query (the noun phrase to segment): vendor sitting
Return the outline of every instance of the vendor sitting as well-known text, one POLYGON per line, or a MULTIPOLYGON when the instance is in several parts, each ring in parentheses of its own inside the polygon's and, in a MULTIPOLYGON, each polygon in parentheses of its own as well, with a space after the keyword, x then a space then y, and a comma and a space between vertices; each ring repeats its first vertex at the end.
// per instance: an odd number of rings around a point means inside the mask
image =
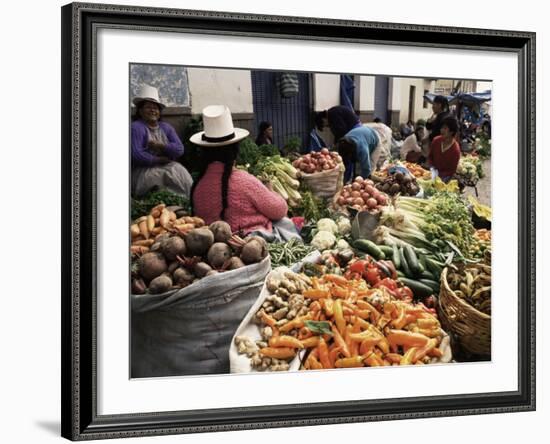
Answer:
POLYGON ((169 124, 160 120, 162 110, 166 106, 159 101, 158 89, 148 85, 142 85, 139 95, 132 100, 137 108, 136 114, 137 118, 131 125, 132 180, 132 194, 137 197, 157 188, 165 188, 177 194, 189 198, 192 181, 190 174, 181 164, 175 161, 184 153, 184 148, 182 143, 173 127, 169 124))
POLYGON ((358 163, 360 168, 360 175, 364 178, 368 178, 376 166, 376 161, 380 147, 380 141, 377 131, 367 126, 360 126, 351 130, 342 138, 336 144, 339 153, 342 157, 345 165, 346 165, 345 178, 346 183, 352 180, 355 175, 355 164, 358 163))
POLYGON ((437 175, 446 183, 455 175, 459 162, 461 154, 459 145, 455 137, 458 131, 458 121, 453 117, 446 117, 442 122, 440 130, 441 134, 433 139, 430 148, 430 152, 428 158, 428 162, 429 166, 437 171, 437 175))
POLYGON ((195 134, 190 138, 191 142, 201 147, 201 163, 198 176, 191 190, 191 202, 195 215, 204 219, 207 224, 222 219, 230 224, 232 232, 244 235, 252 233, 260 235, 269 241, 280 240, 286 241, 293 237, 300 238, 291 220, 286 217, 288 209, 286 201, 278 194, 272 191, 257 178, 245 171, 234 168, 239 150, 239 142, 248 136, 249 132, 244 129, 234 128, 230 111, 225 105, 211 105, 203 109, 204 131, 195 134))

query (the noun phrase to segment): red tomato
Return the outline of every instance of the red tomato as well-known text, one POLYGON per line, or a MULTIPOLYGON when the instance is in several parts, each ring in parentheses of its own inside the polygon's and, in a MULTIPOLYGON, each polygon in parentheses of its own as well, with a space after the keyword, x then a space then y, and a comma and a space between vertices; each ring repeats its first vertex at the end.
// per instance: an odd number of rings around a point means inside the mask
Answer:
POLYGON ((375 286, 383 286, 391 290, 396 290, 397 288, 397 284, 393 279, 387 278, 385 278, 378 282, 379 283, 375 286))
POLYGON ((374 268, 368 268, 364 274, 363 275, 366 280, 371 286, 375 286, 380 280, 380 276, 379 271, 377 268, 373 267, 374 268))
POLYGON ((363 273, 366 269, 366 267, 368 263, 366 260, 358 260, 354 262, 349 266, 349 270, 354 273, 363 273))

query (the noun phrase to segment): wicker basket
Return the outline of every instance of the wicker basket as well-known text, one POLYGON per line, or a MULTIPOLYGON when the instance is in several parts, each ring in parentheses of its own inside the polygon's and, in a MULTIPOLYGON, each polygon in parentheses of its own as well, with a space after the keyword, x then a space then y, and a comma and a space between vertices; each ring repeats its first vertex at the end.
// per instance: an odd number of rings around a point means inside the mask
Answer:
POLYGON ((491 316, 479 311, 455 294, 450 288, 447 281, 447 276, 448 268, 445 268, 441 276, 441 286, 438 307, 438 313, 444 330, 452 333, 455 339, 464 351, 472 354, 490 356, 491 352, 491 316))

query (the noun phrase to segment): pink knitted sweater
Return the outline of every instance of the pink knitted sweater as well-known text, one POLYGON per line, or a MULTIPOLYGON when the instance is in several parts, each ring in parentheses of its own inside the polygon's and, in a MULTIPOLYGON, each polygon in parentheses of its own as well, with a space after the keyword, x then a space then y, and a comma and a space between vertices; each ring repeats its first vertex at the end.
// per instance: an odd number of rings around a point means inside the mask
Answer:
MULTIPOLYGON (((255 230, 263 230, 272 231, 271 221, 279 220, 287 215, 288 208, 285 200, 278 194, 267 189, 265 185, 255 177, 245 171, 234 169, 230 177, 228 187, 228 205, 225 212, 225 219, 230 225, 234 233, 241 230, 246 234, 255 230)), ((195 215, 204 219, 207 224, 218 220, 222 208, 221 183, 224 167, 221 162, 213 162, 208 168, 206 172, 196 187, 194 193, 194 211, 195 215)))

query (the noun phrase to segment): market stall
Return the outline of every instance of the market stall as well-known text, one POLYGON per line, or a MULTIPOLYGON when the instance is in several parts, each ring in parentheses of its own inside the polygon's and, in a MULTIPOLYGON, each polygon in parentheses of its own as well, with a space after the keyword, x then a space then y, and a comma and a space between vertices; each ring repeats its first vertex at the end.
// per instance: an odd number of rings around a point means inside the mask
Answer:
MULTIPOLYGON (((259 149, 246 140, 236 165, 266 182, 289 203, 289 215, 303 238, 271 243, 258 236, 239 236, 222 220, 206 226, 203 220, 193 215, 183 201, 171 206, 159 201, 138 206, 143 214, 134 214, 131 226, 133 362, 136 377, 148 376, 234 372, 307 371, 334 368, 437 364, 490 359, 491 277, 490 208, 471 198, 465 198, 456 182, 443 183, 419 165, 402 162, 391 164, 367 178, 358 177, 348 184, 343 184, 341 157, 328 150, 289 159, 265 147, 259 149), (480 220, 490 224, 481 229, 480 220)), ((464 170, 473 175, 472 168, 465 160, 464 170)))

